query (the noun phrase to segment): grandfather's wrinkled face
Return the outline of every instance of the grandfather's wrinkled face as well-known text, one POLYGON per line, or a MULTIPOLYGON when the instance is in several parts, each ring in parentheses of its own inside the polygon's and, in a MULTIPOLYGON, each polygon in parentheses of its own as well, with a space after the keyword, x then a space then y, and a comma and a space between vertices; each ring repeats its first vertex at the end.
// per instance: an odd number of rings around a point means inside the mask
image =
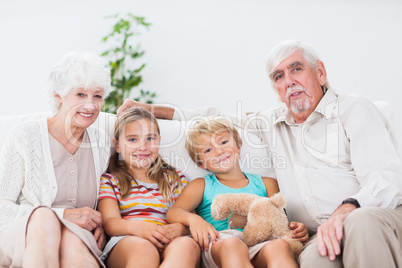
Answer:
POLYGON ((285 103, 290 111, 296 122, 300 123, 304 122, 307 118, 314 110, 323 96, 322 86, 326 83, 326 72, 322 62, 318 62, 315 69, 311 67, 307 60, 305 59, 302 51, 296 51, 295 53, 281 62, 270 75, 273 80, 281 101, 285 103))
POLYGON ((84 89, 85 88, 80 88, 72 89, 65 97, 56 96, 60 104, 59 112, 65 117, 65 123, 74 127, 83 128, 85 129, 94 123, 98 116, 100 112, 103 102, 103 89, 96 87, 84 89))

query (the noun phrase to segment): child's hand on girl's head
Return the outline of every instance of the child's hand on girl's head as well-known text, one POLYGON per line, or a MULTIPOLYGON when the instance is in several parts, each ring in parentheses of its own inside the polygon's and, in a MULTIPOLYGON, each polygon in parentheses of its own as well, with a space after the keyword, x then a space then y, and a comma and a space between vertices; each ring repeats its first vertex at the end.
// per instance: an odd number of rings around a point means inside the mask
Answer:
POLYGON ((220 236, 218 232, 211 224, 207 222, 199 216, 194 214, 194 215, 190 221, 189 228, 194 240, 198 243, 202 251, 203 250, 208 251, 209 249, 210 237, 211 239, 212 244, 216 242, 216 238, 220 236))
POLYGON ((289 226, 292 231, 293 229, 293 233, 292 238, 296 239, 302 243, 305 244, 308 242, 309 236, 308 231, 305 225, 305 224, 298 222, 290 222, 289 226))
POLYGON ((136 225, 136 233, 132 235, 135 235, 141 237, 150 241, 158 250, 162 250, 170 243, 170 239, 166 237, 160 225, 153 223, 145 222, 141 221, 136 224, 140 224, 141 225, 136 225))

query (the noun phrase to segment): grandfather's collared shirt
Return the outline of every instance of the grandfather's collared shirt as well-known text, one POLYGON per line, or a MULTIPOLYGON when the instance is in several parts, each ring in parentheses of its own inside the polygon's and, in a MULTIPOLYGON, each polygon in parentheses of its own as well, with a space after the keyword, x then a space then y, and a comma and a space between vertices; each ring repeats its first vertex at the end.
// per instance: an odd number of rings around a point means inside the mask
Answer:
MULTIPOLYGON (((311 232, 315 232, 318 226, 326 220, 341 203, 346 198, 356 198, 362 206, 374 206, 384 208, 394 208, 402 203, 402 167, 401 160, 397 152, 396 141, 388 122, 381 112, 368 100, 352 94, 343 94, 337 95, 329 89, 314 111, 304 123, 297 124, 286 107, 282 107, 270 110, 239 116, 230 116, 234 124, 242 127, 250 132, 256 133, 267 146, 267 152, 271 159, 271 164, 281 192, 286 196, 289 220, 304 222, 311 232)), ((176 113, 174 119, 183 119, 183 115, 187 119, 196 114, 209 115, 221 115, 218 110, 211 108, 205 110, 191 111, 182 110, 176 113)))

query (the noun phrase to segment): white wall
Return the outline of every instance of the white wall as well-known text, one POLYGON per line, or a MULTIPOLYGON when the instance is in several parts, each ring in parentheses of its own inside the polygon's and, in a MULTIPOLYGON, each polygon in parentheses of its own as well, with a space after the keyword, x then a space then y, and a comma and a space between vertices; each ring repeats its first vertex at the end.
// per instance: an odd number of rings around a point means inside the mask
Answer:
MULTIPOLYGON (((351 92, 363 95, 372 100, 386 100, 393 105, 398 125, 402 126, 402 81, 402 3, 398 0, 357 0, 295 1, 233 0, 91 0, 0 0, 0 54, 0 78, 1 84, 0 115, 17 114, 49 110, 41 92, 49 69, 61 56, 72 50, 102 52, 105 48, 100 39, 111 30, 112 21, 103 19, 107 15, 128 12, 143 16, 153 24, 149 31, 142 34, 141 43, 147 54, 144 58, 147 66, 143 73, 143 89, 156 91, 159 97, 156 102, 173 104, 184 107, 217 106, 228 112, 235 112, 239 101, 245 110, 252 111, 278 106, 277 98, 272 92, 264 67, 266 56, 272 47, 283 40, 292 39, 304 40, 317 49, 324 61, 331 84, 340 92, 351 92)), ((402 127, 398 127, 397 132, 402 147, 402 127)))

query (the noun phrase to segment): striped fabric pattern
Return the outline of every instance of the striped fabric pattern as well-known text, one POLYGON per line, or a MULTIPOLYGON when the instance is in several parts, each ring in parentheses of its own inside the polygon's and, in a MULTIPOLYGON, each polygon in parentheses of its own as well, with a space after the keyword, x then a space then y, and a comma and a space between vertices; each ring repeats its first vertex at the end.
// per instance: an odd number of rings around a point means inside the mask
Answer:
MULTIPOLYGON (((168 203, 163 197, 159 191, 157 183, 146 183, 137 180, 137 184, 133 179, 132 184, 132 190, 128 197, 124 199, 121 199, 119 181, 113 174, 105 173, 101 176, 99 200, 109 198, 117 201, 119 206, 122 219, 133 220, 138 220, 155 223, 156 224, 163 225, 167 224, 166 219, 166 214, 169 209, 177 198, 179 193, 178 183, 174 181, 172 177, 166 174, 166 180, 168 180, 172 187, 173 195, 172 202, 168 203)), ((188 183, 184 175, 179 171, 178 171, 182 184, 183 189, 188 183)))

